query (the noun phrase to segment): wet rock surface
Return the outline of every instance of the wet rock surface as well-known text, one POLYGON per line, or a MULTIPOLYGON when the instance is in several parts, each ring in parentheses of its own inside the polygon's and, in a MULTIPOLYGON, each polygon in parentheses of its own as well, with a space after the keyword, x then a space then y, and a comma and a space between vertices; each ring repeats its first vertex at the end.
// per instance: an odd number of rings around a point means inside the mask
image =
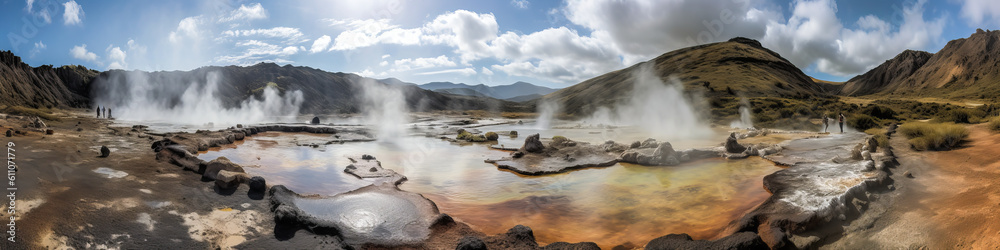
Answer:
POLYGON ((372 155, 363 155, 361 156, 349 156, 348 158, 352 163, 345 168, 345 172, 362 179, 379 179, 382 181, 386 181, 397 185, 406 180, 405 176, 401 175, 390 169, 383 168, 380 161, 376 160, 372 155))
MULTIPOLYGON (((709 149, 689 149, 681 151, 675 151, 669 142, 658 142, 654 139, 648 139, 640 143, 638 147, 625 150, 620 155, 620 161, 623 162, 648 166, 673 166, 692 161, 716 157, 720 156, 721 152, 717 149, 707 148, 709 149)), ((607 146, 611 149, 616 149, 621 147, 613 146, 607 146)), ((636 143, 631 144, 636 146, 636 143)))
POLYGON ((417 244, 427 239, 431 232, 430 227, 441 216, 433 202, 418 194, 401 191, 393 185, 373 185, 334 196, 301 196, 280 185, 271 188, 269 192, 271 204, 277 221, 302 225, 314 232, 335 232, 342 237, 345 243, 355 246, 367 245, 386 246, 396 246, 417 244))
POLYGON ((657 238, 649 242, 644 249, 653 250, 684 249, 771 249, 761 239, 758 235, 752 232, 741 232, 716 240, 693 240, 688 234, 671 234, 657 238))
POLYGON ((870 138, 861 133, 852 133, 819 138, 793 140, 787 149, 774 155, 764 156, 768 159, 778 159, 783 164, 790 164, 788 168, 776 172, 764 178, 764 187, 773 194, 770 198, 731 224, 725 231, 730 233, 757 232, 761 239, 771 248, 810 248, 815 241, 801 241, 794 243, 788 239, 794 238, 799 239, 799 234, 825 226, 839 227, 840 223, 829 224, 833 221, 845 221, 856 217, 865 210, 867 202, 874 198, 873 192, 884 188, 892 182, 888 177, 888 169, 894 162, 890 149, 874 152, 867 151, 867 145, 870 138), (866 149, 864 153, 871 155, 870 159, 851 157, 853 149, 862 147, 866 149))

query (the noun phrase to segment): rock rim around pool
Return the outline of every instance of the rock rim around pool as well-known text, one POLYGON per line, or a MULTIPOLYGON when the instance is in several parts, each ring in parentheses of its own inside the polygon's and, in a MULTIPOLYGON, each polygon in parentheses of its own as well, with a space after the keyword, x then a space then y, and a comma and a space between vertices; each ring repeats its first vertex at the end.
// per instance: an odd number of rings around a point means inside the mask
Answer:
POLYGON ((280 185, 274 186, 269 190, 271 206, 276 222, 282 224, 298 224, 315 233, 331 232, 342 237, 345 242, 357 248, 364 246, 382 246, 386 247, 416 245, 426 240, 432 232, 431 227, 448 216, 440 213, 434 203, 419 194, 402 191, 394 185, 385 184, 381 185, 371 185, 352 191, 332 196, 302 196, 280 185))
POLYGON ((578 142, 563 138, 557 138, 549 141, 548 146, 544 145, 538 134, 533 134, 526 138, 525 145, 516 151, 512 152, 511 157, 505 157, 498 159, 488 159, 484 162, 495 164, 498 168, 510 170, 523 175, 539 175, 554 174, 584 168, 612 166, 618 162, 618 158, 607 152, 604 147, 583 142, 578 142))
POLYGON ((382 182, 388 182, 394 185, 398 185, 405 181, 406 177, 392 170, 382 167, 381 162, 379 161, 373 156, 365 154, 365 155, 346 157, 353 163, 344 168, 346 169, 343 171, 360 179, 375 179, 377 183, 382 182))

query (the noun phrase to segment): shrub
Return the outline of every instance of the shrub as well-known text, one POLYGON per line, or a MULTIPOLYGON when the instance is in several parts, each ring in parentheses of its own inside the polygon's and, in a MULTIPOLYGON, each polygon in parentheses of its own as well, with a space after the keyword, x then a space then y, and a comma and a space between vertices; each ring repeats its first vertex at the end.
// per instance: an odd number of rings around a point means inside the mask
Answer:
POLYGON ((1000 117, 995 117, 989 121, 987 126, 988 126, 989 129, 994 132, 1000 132, 1000 117))
POLYGON ((474 135, 464 130, 459 130, 459 133, 456 139, 461 140, 468 140, 474 135))
POLYGON ((498 139, 499 137, 497 133, 493 132, 487 132, 485 135, 486 140, 493 141, 499 140, 498 139))
POLYGON ((779 116, 782 118, 790 118, 794 116, 796 112, 793 109, 789 108, 783 108, 779 110, 779 116))
POLYGON ((911 122, 899 126, 898 131, 909 139, 909 142, 914 149, 919 150, 946 150, 951 149, 958 145, 961 141, 968 137, 969 133, 967 129, 961 125, 950 123, 935 123, 911 122))
POLYGON ((896 112, 890 108, 872 104, 866 107, 861 113, 880 119, 896 119, 896 112))
POLYGON ((5 113, 10 115, 27 116, 35 116, 45 120, 52 121, 56 121, 61 120, 56 116, 51 114, 51 110, 45 110, 26 107, 20 106, 8 106, 0 109, 0 113, 5 113))
POLYGON ((568 140, 569 139, 563 136, 554 136, 552 137, 553 143, 554 143, 558 144, 564 141, 568 140))
POLYGON ((939 122, 968 123, 978 123, 985 114, 985 112, 980 110, 970 109, 960 108, 962 109, 955 109, 945 112, 938 116, 936 120, 939 122))
POLYGON ((468 141, 475 142, 483 142, 487 141, 487 140, 486 136, 482 135, 472 135, 468 140, 468 141))
POLYGON ((877 141, 880 148, 888 148, 889 144, 889 139, 887 135, 886 134, 887 130, 886 129, 878 128, 873 128, 863 131, 868 134, 873 135, 874 139, 877 141))
POLYGON ((851 117, 847 119, 846 123, 850 126, 858 130, 863 131, 879 126, 879 122, 874 118, 868 115, 860 114, 851 117))

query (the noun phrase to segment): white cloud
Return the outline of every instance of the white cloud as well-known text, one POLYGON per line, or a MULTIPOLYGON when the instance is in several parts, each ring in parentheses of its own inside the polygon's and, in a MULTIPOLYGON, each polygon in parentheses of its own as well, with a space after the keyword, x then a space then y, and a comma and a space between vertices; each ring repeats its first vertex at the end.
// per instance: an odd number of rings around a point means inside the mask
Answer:
POLYGON ((287 44, 302 42, 303 33, 298 28, 282 27, 276 27, 268 29, 260 29, 238 30, 227 30, 222 32, 222 36, 230 38, 243 37, 256 37, 275 38, 284 39, 287 44))
POLYGON ((90 52, 86 49, 87 44, 83 44, 78 46, 74 46, 70 51, 70 55, 75 58, 77 59, 94 62, 96 63, 98 58, 99 57, 95 54, 96 53, 90 52))
POLYGON ((511 0, 511 4, 515 7, 522 9, 524 9, 528 8, 530 4, 529 1, 525 0, 511 0))
POLYGON ((466 62, 489 56, 489 47, 488 42, 496 38, 499 30, 498 24, 493 14, 480 14, 465 10, 457 10, 454 12, 446 13, 438 16, 434 20, 423 27, 424 35, 421 40, 434 44, 444 44, 456 47, 461 58, 462 62, 466 62))
POLYGON ((292 63, 286 58, 302 51, 298 46, 289 46, 283 47, 256 40, 250 40, 248 41, 235 43, 238 48, 245 48, 242 54, 221 56, 215 58, 215 62, 243 65, 249 65, 261 62, 292 63))
POLYGON ((317 53, 323 51, 327 49, 331 42, 331 37, 326 35, 324 35, 319 38, 315 40, 310 49, 310 53, 317 53))
POLYGON ((48 9, 42 9, 36 14, 39 16, 43 19, 45 24, 50 24, 52 20, 51 21, 51 16, 48 9))
POLYGON ((902 22, 896 30, 888 22, 871 15, 861 17, 855 23, 857 29, 846 28, 836 16, 837 6, 832 0, 798 1, 793 7, 791 18, 782 23, 772 22, 767 25, 767 31, 762 41, 765 46, 779 53, 798 67, 803 68, 813 65, 821 72, 841 76, 847 76, 862 73, 893 57, 905 49, 923 49, 940 38, 946 21, 944 17, 933 20, 927 20, 923 17, 926 0, 918 1, 902 10, 902 22))
POLYGON ((244 21, 248 21, 268 18, 268 14, 266 10, 262 6, 260 3, 256 3, 249 6, 240 4, 242 5, 239 8, 234 10, 228 15, 223 16, 217 21, 221 22, 244 21))
POLYGON ((113 47, 110 44, 106 51, 108 53, 107 58, 110 62, 109 63, 108 69, 125 69, 128 67, 126 62, 125 62, 127 55, 120 47, 113 47))
POLYGON ((345 29, 334 40, 334 44, 329 50, 336 51, 348 50, 370 46, 382 43, 386 44, 415 45, 420 43, 420 38, 421 32, 417 29, 401 29, 395 25, 391 25, 389 19, 341 20, 323 19, 332 26, 345 29))
POLYGON ((378 65, 383 67, 388 66, 389 62, 388 64, 388 61, 382 61, 379 63, 380 64, 378 65))
POLYGON ((132 39, 129 39, 127 43, 128 48, 130 52, 141 54, 145 54, 147 50, 146 46, 141 45, 136 42, 132 39))
POLYGON ((961 13, 962 17, 966 19, 971 24, 975 26, 981 25, 985 25, 989 22, 992 22, 992 25, 1000 25, 1000 1, 992 0, 964 0, 962 4, 961 13))
POLYGON ((404 71, 418 69, 422 69, 440 67, 453 67, 458 65, 454 62, 449 60, 447 56, 442 55, 437 57, 431 58, 408 58, 394 61, 395 71, 404 71))
POLYGON ((30 13, 31 11, 32 13, 33 4, 35 0, 27 0, 26 3, 26 11, 30 13))
POLYGON ((490 76, 494 75, 494 72, 491 70, 485 67, 482 67, 481 72, 482 74, 490 76))
POLYGON ((423 72, 415 74, 416 75, 428 75, 449 74, 459 74, 464 76, 468 76, 475 75, 476 73, 475 69, 471 68, 464 68, 462 69, 450 69, 437 71, 423 72))
POLYGON ((175 31, 172 31, 169 35, 169 42, 177 43, 186 38, 196 39, 201 39, 202 33, 199 27, 203 24, 202 17, 200 16, 195 16, 182 19, 178 24, 178 26, 175 31))
POLYGON ((384 59, 391 57, 391 55, 389 54, 385 54, 384 56, 383 54, 381 58, 384 59))
POLYGON ((33 48, 30 52, 30 57, 33 57, 39 53, 47 47, 45 44, 40 41, 35 43, 33 48))
POLYGON ((64 3, 65 11, 63 16, 65 25, 72 25, 81 24, 84 13, 81 6, 73 0, 64 3))

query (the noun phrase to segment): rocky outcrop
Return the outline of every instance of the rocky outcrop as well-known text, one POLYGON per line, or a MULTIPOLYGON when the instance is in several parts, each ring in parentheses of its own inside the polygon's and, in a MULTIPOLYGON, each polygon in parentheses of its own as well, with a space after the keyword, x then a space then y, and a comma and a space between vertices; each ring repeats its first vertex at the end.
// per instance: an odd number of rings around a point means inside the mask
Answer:
POLYGON ((310 124, 316 125, 320 124, 320 120, 319 117, 314 117, 310 122, 310 124))
POLYGON ((216 174, 215 185, 221 189, 233 189, 239 187, 240 184, 249 182, 250 177, 246 173, 233 171, 221 170, 216 174))
POLYGON ((521 149, 526 152, 533 153, 541 153, 545 148, 543 144, 541 143, 539 134, 532 134, 527 137, 524 144, 521 149))
POLYGON ((688 234, 671 234, 657 238, 649 242, 644 248, 648 250, 687 249, 760 249, 765 250, 770 249, 766 243, 756 234, 752 232, 741 232, 716 240, 693 240, 688 234))
POLYGON ((654 139, 647 139, 634 148, 626 150, 620 154, 619 159, 622 162, 648 166, 673 166, 692 161, 720 156, 720 152, 714 149, 691 149, 680 151, 675 151, 669 142, 658 142, 654 139))
POLYGON ((365 154, 360 157, 350 156, 348 158, 352 163, 345 168, 345 172, 361 179, 381 179, 397 185, 406 180, 405 176, 401 175, 390 169, 383 168, 380 161, 376 160, 373 156, 365 154))
POLYGON ((578 169, 596 167, 604 167, 614 165, 617 161, 616 157, 608 153, 603 146, 588 144, 590 143, 577 142, 564 138, 555 139, 549 142, 549 146, 545 147, 538 134, 534 134, 525 138, 525 145, 517 151, 511 153, 511 157, 506 157, 498 159, 488 159, 484 162, 495 164, 498 168, 510 170, 525 175, 542 175, 559 173, 578 169))
POLYGON ((80 66, 66 66, 54 68, 50 65, 44 65, 34 68, 21 61, 21 58, 8 51, 0 51, 0 72, 4 77, 0 78, 0 105, 23 106, 35 108, 58 107, 69 107, 84 108, 89 105, 89 89, 90 83, 99 72, 80 66))
POLYGON ((727 138, 724 146, 726 150, 727 153, 741 153, 745 151, 747 149, 743 145, 739 144, 736 137, 736 133, 731 133, 731 135, 727 138))
POLYGON ((245 173, 244 169, 239 165, 232 162, 224 157, 220 157, 207 163, 206 167, 203 173, 203 177, 210 180, 218 180, 220 176, 219 175, 221 171, 227 171, 232 172, 245 173))

